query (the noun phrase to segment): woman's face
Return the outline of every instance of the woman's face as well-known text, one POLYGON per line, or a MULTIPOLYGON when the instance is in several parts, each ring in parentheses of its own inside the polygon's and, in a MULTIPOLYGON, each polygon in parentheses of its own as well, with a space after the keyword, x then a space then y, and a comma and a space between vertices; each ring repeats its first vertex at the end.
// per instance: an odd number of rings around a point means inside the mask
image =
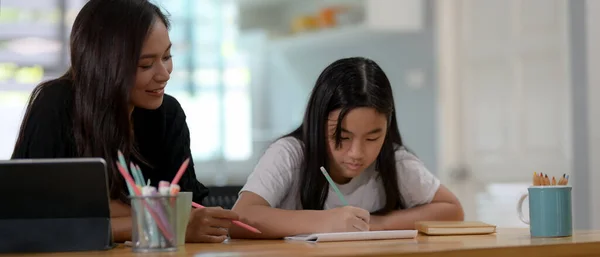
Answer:
POLYGON ((164 94, 164 90, 173 68, 171 53, 171 43, 167 29, 164 23, 158 19, 151 28, 143 46, 138 64, 134 88, 132 90, 130 100, 133 106, 146 109, 158 109, 162 104, 164 94))
POLYGON ((384 142, 387 131, 387 124, 388 120, 384 114, 379 113, 376 109, 367 107, 361 107, 350 110, 341 122, 341 146, 336 148, 334 133, 338 122, 340 110, 335 110, 330 112, 327 123, 328 149, 330 163, 329 171, 330 175, 335 182, 339 184, 343 184, 348 182, 353 178, 359 175, 369 166, 375 161, 380 152, 384 142))

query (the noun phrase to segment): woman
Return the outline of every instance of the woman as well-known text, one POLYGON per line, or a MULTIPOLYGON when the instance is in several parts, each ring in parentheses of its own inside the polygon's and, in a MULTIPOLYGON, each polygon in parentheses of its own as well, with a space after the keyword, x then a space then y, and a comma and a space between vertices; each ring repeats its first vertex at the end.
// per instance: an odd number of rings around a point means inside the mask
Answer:
MULTIPOLYGON (((130 240, 131 234, 131 212, 128 203, 126 186, 114 164, 117 159, 117 151, 122 150, 127 159, 140 165, 145 178, 150 180, 154 186, 161 180, 172 180, 179 167, 186 158, 191 157, 189 133, 184 112, 176 99, 163 93, 173 67, 171 56, 171 43, 168 32, 169 22, 160 9, 146 0, 90 0, 80 11, 73 25, 70 44, 71 56, 71 67, 62 77, 39 84, 32 93, 14 150, 12 158, 44 158, 103 157, 108 165, 111 202, 110 203, 113 233, 116 241, 130 240)), ((220 242, 224 240, 232 219, 238 219, 235 213, 219 208, 193 209, 187 231, 186 242, 220 242)), ((191 161, 180 183, 182 191, 193 191, 193 201, 200 202, 208 193, 207 188, 197 181, 191 161)))
POLYGON ((262 234, 254 234, 235 228, 231 228, 231 236, 238 238, 278 238, 301 234, 379 230, 393 230, 414 229, 414 222, 421 220, 463 220, 463 210, 457 198, 432 175, 420 160, 405 148, 397 125, 392 88, 384 71, 373 61, 365 58, 356 57, 337 60, 327 67, 320 75, 309 99, 303 122, 296 130, 274 142, 263 155, 241 191, 240 196, 233 209, 244 220, 261 230, 262 234), (322 173, 322 167, 327 171, 348 204, 339 198, 322 173))

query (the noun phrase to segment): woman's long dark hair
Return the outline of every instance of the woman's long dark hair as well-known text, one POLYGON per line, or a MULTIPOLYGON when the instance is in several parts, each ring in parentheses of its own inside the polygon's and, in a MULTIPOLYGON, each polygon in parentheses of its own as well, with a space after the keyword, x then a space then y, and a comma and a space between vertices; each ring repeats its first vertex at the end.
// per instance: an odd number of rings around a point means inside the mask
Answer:
POLYGON ((388 117, 388 129, 380 152, 376 160, 376 168, 382 180, 386 197, 385 206, 377 213, 384 213, 402 207, 396 169, 395 151, 403 145, 397 124, 391 85, 385 73, 375 62, 369 59, 358 57, 340 59, 331 64, 321 73, 311 94, 305 113, 302 125, 286 136, 292 136, 303 142, 304 163, 302 167, 300 193, 303 209, 322 210, 328 194, 328 185, 325 177, 321 174, 320 167, 328 167, 330 160, 328 160, 326 126, 329 113, 340 108, 337 126, 335 130, 335 140, 338 147, 341 143, 341 121, 350 110, 359 107, 371 107, 388 117))
MULTIPOLYGON (((71 68, 60 78, 40 84, 32 93, 25 115, 26 121, 34 99, 45 86, 69 79, 73 88, 73 133, 78 157, 103 157, 107 163, 111 199, 119 198, 127 203, 124 180, 116 168, 117 150, 121 150, 128 160, 131 157, 142 160, 134 145, 134 137, 130 117, 130 92, 135 83, 138 62, 144 42, 154 23, 159 20, 169 27, 168 19, 159 8, 146 0, 90 0, 81 9, 74 22, 70 37, 71 68)), ((23 137, 23 124, 19 137, 23 137)))

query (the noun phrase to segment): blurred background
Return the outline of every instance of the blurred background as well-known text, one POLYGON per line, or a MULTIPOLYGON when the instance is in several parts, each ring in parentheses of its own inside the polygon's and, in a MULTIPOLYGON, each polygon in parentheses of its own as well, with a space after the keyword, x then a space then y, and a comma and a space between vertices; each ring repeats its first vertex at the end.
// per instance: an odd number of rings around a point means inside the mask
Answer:
MULTIPOLYGON (((467 219, 489 222, 502 227, 524 227, 516 212, 517 202, 532 181, 533 172, 542 172, 552 176, 569 175, 573 188, 575 226, 579 229, 600 228, 600 201, 592 201, 593 195, 600 196, 600 190, 593 185, 600 180, 600 84, 600 75, 593 70, 600 66, 600 1, 581 0, 198 0, 153 0, 168 12, 172 21, 171 38, 173 45, 174 71, 166 91, 181 102, 187 115, 198 180, 210 186, 242 186, 266 147, 275 139, 299 125, 309 93, 322 68, 341 57, 360 56, 371 58, 380 64, 392 82, 400 129, 405 141, 433 172, 458 195, 465 208, 467 219)), ((1 0, 0 6, 0 159, 9 159, 29 94, 39 82, 62 74, 69 65, 68 42, 71 24, 85 0, 1 0)))

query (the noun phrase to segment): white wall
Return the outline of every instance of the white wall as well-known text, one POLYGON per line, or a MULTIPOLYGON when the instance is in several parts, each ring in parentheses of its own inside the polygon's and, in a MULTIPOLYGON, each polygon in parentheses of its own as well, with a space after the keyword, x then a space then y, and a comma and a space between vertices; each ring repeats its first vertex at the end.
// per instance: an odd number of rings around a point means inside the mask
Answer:
POLYGON ((357 38, 353 40, 335 42, 315 48, 305 48, 292 52, 279 52, 275 50, 270 51, 270 61, 268 71, 268 89, 270 110, 269 115, 271 131, 279 137, 297 127, 301 121, 308 97, 318 76, 327 65, 340 58, 355 56, 363 56, 375 60, 387 74, 393 88, 399 127, 405 144, 419 156, 433 173, 438 173, 437 156, 437 81, 435 39, 434 5, 433 1, 425 1, 424 25, 422 30, 403 33, 381 35, 373 38, 357 38), (423 72, 423 83, 415 87, 410 78, 414 71, 423 72))
POLYGON ((593 196, 600 197, 600 159, 600 1, 594 0, 587 0, 586 5, 586 32, 587 66, 588 98, 589 152, 589 185, 591 197, 590 196, 591 223, 592 229, 600 229, 600 200, 593 200, 593 196))

